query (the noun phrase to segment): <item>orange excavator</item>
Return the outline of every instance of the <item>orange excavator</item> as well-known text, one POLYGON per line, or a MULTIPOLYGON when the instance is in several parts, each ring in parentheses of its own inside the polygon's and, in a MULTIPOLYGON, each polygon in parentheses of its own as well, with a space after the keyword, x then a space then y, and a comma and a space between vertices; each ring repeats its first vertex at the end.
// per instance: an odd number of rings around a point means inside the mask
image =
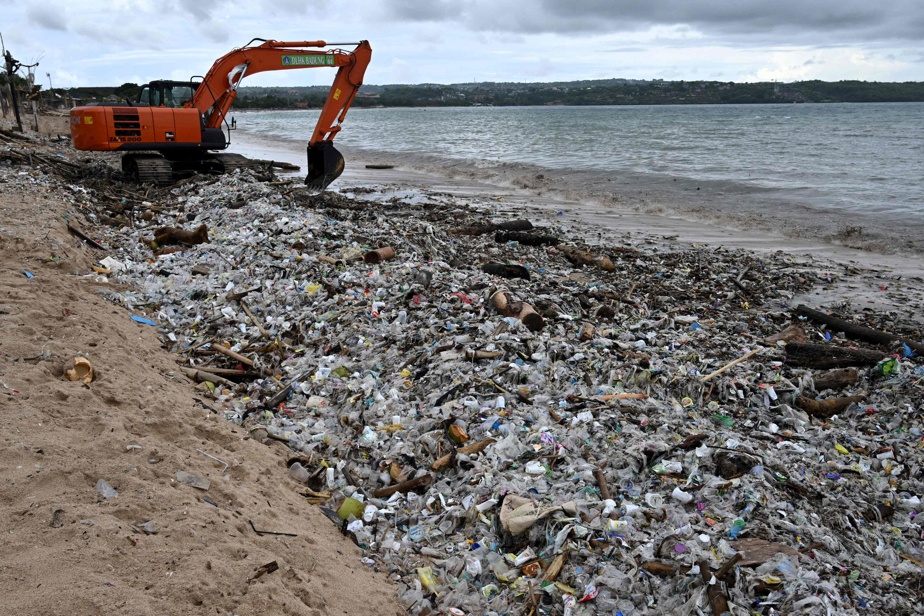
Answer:
POLYGON ((281 42, 254 38, 248 45, 234 50, 217 60, 202 81, 153 81, 143 86, 137 100, 118 104, 106 103, 76 107, 70 111, 72 143, 77 150, 114 151, 123 152, 122 167, 124 172, 138 181, 166 185, 178 178, 198 173, 223 173, 253 164, 251 160, 236 154, 214 152, 228 148, 230 140, 228 113, 244 77, 258 72, 323 67, 339 67, 308 144, 308 169, 306 185, 323 190, 343 172, 344 158, 333 146, 333 141, 362 83, 365 71, 371 59, 371 48, 368 42, 328 44, 324 41, 281 42), (351 52, 334 45, 355 45, 351 52))

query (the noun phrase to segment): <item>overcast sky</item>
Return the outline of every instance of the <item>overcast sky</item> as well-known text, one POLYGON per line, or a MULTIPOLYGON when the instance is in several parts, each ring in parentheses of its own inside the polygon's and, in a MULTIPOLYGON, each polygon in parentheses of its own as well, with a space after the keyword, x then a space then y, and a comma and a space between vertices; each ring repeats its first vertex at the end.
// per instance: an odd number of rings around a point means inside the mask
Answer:
MULTIPOLYGON (((924 0, 370 0, 334 1, 281 0, 0 0, 0 33, 7 49, 22 63, 39 62, 36 80, 48 88, 48 72, 55 87, 143 83, 156 78, 184 79, 205 73, 217 57, 256 38, 284 40, 370 41, 374 57, 364 79, 367 84, 458 83, 476 81, 548 82, 606 78, 733 81, 737 82, 858 79, 872 81, 924 81, 924 0)), ((330 83, 332 70, 270 72, 251 77, 243 85, 309 85, 330 83)))

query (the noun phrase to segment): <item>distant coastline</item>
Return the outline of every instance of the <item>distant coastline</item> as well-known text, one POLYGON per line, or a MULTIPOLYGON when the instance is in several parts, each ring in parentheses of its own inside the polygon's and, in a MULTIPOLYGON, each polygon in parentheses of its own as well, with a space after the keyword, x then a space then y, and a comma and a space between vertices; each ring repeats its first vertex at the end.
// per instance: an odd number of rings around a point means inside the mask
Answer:
MULTIPOLYGON (((608 105, 706 105, 723 104, 924 102, 924 82, 808 81, 785 83, 775 82, 743 83, 708 81, 684 81, 608 79, 602 80, 545 83, 481 82, 453 84, 379 85, 363 85, 353 107, 567 106, 608 105)), ((234 106, 236 110, 255 109, 267 110, 316 109, 322 107, 329 91, 329 86, 277 87, 257 87, 245 86, 240 88, 234 106)), ((75 88, 66 91, 73 100, 121 100, 134 98, 139 84, 127 83, 117 87, 75 88)))

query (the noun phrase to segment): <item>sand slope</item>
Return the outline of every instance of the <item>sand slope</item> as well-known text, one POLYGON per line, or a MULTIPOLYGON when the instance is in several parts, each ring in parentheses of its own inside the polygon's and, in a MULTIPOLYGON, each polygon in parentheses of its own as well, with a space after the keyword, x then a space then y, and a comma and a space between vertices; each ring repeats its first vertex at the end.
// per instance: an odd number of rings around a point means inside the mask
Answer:
POLYGON ((361 561, 361 551, 296 491, 298 485, 286 475, 284 445, 263 446, 213 413, 158 341, 155 328, 131 321, 130 313, 99 295, 109 284, 87 274, 93 261, 103 257, 67 231, 65 220, 73 198, 43 181, 40 172, 0 164, 0 411, 4 428, 0 434, 0 592, 4 614, 293 614, 403 614, 386 573, 375 573, 361 561), (98 375, 91 384, 67 381, 62 373, 76 355, 88 357, 98 375), (208 491, 177 482, 177 470, 210 480, 208 491), (102 478, 119 492, 114 498, 102 498, 95 487, 102 478), (279 569, 250 581, 262 566, 275 560, 279 569), (253 528, 292 535, 256 534, 253 528))

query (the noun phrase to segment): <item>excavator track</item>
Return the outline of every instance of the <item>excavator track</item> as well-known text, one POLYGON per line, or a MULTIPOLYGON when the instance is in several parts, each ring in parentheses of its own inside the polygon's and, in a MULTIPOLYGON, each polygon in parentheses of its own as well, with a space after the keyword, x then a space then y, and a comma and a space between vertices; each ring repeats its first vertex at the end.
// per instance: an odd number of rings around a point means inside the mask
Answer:
POLYGON ((156 154, 126 154, 122 160, 123 171, 132 179, 140 183, 152 183, 158 186, 171 185, 174 181, 172 164, 161 156, 156 154))

